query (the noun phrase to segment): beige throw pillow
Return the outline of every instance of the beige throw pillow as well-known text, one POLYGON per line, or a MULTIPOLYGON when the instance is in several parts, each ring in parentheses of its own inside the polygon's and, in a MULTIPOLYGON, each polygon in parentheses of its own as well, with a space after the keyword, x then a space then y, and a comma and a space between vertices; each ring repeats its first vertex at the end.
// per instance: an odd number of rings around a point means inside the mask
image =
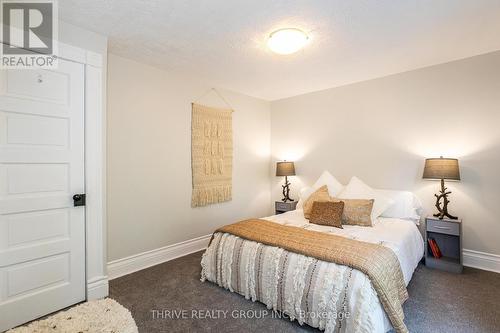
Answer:
POLYGON ((342 223, 347 225, 370 226, 370 228, 373 224, 371 216, 373 208, 374 200, 372 199, 343 199, 331 198, 335 201, 340 201, 344 202, 344 206, 342 219, 342 223))
POLYGON ((313 206, 310 217, 310 223, 327 226, 331 226, 343 229, 342 228, 342 219, 344 204, 345 203, 341 201, 335 202, 322 202, 314 201, 313 206))
POLYGON ((305 202, 303 208, 304 218, 309 219, 310 217, 314 201, 315 202, 326 202, 333 201, 328 192, 328 186, 324 185, 310 195, 308 199, 305 202))

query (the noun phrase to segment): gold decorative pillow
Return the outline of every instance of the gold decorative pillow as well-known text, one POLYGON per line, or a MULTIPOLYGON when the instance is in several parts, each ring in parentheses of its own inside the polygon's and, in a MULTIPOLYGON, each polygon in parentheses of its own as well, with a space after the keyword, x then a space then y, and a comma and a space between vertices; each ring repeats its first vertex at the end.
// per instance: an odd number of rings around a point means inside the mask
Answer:
POLYGON ((324 202, 315 201, 313 204, 309 222, 320 225, 331 226, 339 228, 343 228, 342 225, 342 218, 344 206, 344 202, 341 201, 337 202, 324 202))
POLYGON ((344 206, 342 220, 342 224, 349 225, 370 226, 374 225, 373 224, 371 217, 374 201, 373 199, 334 199, 334 201, 340 201, 344 202, 344 206))
POLYGON ((310 217, 314 201, 315 202, 324 202, 333 201, 328 192, 328 186, 324 185, 310 195, 308 199, 305 202, 303 207, 304 217, 307 219, 311 218, 310 217))

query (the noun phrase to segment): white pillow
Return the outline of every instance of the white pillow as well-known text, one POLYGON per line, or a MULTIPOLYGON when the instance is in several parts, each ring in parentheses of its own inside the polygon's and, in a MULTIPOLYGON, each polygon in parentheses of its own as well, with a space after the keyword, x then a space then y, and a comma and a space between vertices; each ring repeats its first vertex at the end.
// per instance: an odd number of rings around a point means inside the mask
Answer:
POLYGON ((419 199, 411 192, 407 191, 385 190, 379 189, 374 190, 378 193, 394 200, 394 204, 381 214, 382 218, 383 217, 406 219, 416 220, 417 224, 420 219, 419 214, 422 208, 422 205, 419 199))
POLYGON ((332 175, 328 171, 324 171, 312 187, 305 187, 300 190, 299 195, 299 200, 296 209, 301 209, 304 203, 309 197, 313 193, 322 186, 327 185, 328 191, 330 196, 334 197, 340 193, 344 186, 332 175))
POLYGON ((376 219, 385 211, 392 205, 393 205, 395 201, 378 192, 373 189, 358 178, 354 176, 351 179, 349 183, 342 191, 338 196, 338 198, 343 199, 374 199, 374 202, 371 216, 372 218, 372 223, 375 223, 376 219))
POLYGON ((308 199, 311 194, 315 192, 315 190, 311 187, 305 187, 301 189, 299 193, 299 200, 297 204, 296 209, 302 209, 303 206, 305 201, 308 199))
POLYGON ((324 171, 312 187, 314 191, 327 184, 329 195, 333 197, 337 196, 342 190, 344 186, 333 176, 327 171, 324 171))

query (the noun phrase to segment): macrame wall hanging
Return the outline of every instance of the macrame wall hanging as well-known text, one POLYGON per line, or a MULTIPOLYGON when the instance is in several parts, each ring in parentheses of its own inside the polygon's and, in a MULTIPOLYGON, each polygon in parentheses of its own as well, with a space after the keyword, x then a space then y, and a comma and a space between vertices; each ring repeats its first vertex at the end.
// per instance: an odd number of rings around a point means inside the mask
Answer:
POLYGON ((192 180, 192 207, 206 206, 206 205, 232 200, 232 159, 233 155, 232 132, 232 108, 222 96, 213 88, 208 92, 213 91, 225 102, 229 109, 205 106, 197 103, 192 103, 192 180))

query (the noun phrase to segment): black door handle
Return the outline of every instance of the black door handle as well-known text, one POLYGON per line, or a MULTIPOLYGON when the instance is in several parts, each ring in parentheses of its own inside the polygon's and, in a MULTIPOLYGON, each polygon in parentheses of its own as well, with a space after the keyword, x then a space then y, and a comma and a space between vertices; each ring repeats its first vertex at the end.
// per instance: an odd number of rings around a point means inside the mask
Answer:
POLYGON ((80 206, 85 206, 86 202, 86 195, 84 194, 75 194, 73 197, 74 205, 75 207, 80 206))

